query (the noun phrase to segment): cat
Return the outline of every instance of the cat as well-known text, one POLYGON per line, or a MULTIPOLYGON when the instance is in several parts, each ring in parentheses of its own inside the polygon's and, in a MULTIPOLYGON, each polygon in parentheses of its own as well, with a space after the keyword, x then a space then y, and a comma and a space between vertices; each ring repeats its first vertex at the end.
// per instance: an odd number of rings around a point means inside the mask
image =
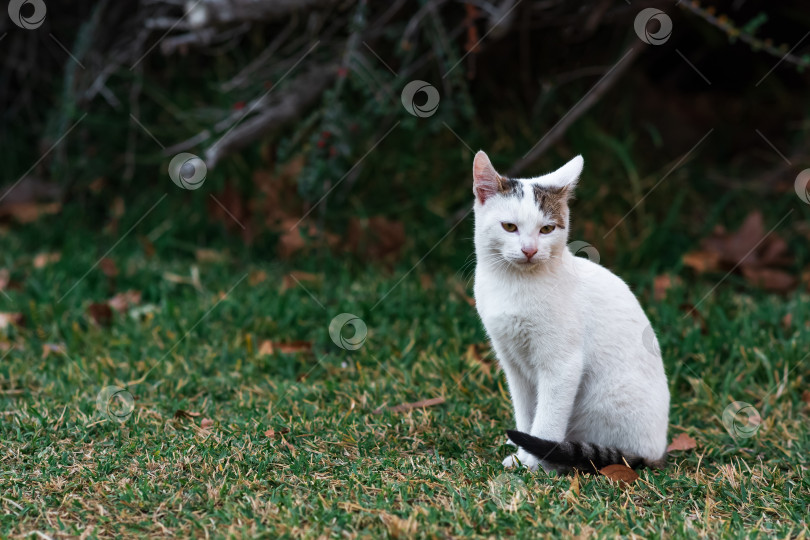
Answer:
POLYGON ((568 472, 574 469, 593 472, 613 463, 662 468, 666 454, 670 394, 658 343, 651 324, 628 286, 608 269, 568 251, 569 204, 585 162, 579 155, 551 174, 525 179, 505 178, 495 170, 486 154, 479 150, 473 161, 474 233, 476 260, 474 291, 476 307, 506 377, 514 410, 516 429, 506 433, 519 450, 502 461, 505 467, 524 466, 536 471, 540 465, 547 471, 568 472))

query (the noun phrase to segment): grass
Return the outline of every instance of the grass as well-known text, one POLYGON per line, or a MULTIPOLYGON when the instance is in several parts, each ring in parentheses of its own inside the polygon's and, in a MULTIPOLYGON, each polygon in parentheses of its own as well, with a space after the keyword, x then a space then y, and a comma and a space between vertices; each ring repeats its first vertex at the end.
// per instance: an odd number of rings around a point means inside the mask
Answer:
MULTIPOLYGON (((222 241, 209 246, 227 256, 211 263, 194 260, 195 244, 173 230, 152 236, 156 253, 150 257, 141 238, 173 215, 158 210, 110 252, 120 274, 110 279, 94 264, 136 220, 137 211, 115 231, 62 231, 56 221, 7 231, 0 237, 2 260, 12 279, 3 311, 24 313, 25 324, 5 327, 0 368, 0 537, 24 537, 37 531, 50 537, 187 536, 341 537, 572 536, 807 536, 810 504, 808 403, 801 398, 810 370, 810 297, 801 291, 784 298, 752 290, 732 276, 712 292, 720 276, 699 281, 688 276, 661 301, 653 299, 652 275, 629 271, 633 286, 659 333, 672 394, 670 438, 685 432, 698 441, 696 450, 673 455, 666 470, 642 471, 640 481, 624 488, 601 476, 562 477, 530 472, 505 472, 499 462, 509 452, 503 431, 513 423, 504 379, 487 356, 483 364, 467 352, 470 345, 485 343, 484 331, 466 298, 470 223, 465 223, 413 272, 407 273, 427 250, 418 245, 392 270, 342 257, 321 257, 282 264, 222 241), (369 328, 366 342, 354 352, 336 347, 327 331, 332 317, 344 312, 359 315, 369 328), (764 419, 754 437, 734 439, 721 423, 724 409, 734 400, 752 403, 764 419), (115 314, 109 327, 94 323, 87 307, 128 289, 142 291, 141 313, 115 314), (108 384, 125 388, 134 398, 134 408, 121 424, 98 412, 96 398, 108 384), (264 340, 311 342, 311 351, 259 354, 264 340), (444 404, 407 411, 374 413, 378 408, 443 396, 444 404), (61 260, 35 268, 35 253, 60 251, 61 260), (684 313, 683 303, 696 303, 707 325, 684 313), (198 267, 200 288, 178 281, 175 276, 189 276, 198 267), (317 276, 297 283, 284 276, 304 270, 317 276)), ((422 232, 435 242, 444 231, 422 232)))

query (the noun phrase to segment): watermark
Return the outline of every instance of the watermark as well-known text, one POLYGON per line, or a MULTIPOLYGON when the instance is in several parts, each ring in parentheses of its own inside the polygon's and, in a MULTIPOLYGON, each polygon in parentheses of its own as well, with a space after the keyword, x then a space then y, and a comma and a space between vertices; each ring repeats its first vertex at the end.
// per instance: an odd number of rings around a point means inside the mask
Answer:
POLYGON ((43 0, 11 0, 8 5, 8 14, 14 24, 23 29, 37 29, 43 24, 46 16, 47 9, 43 0))
POLYGON ((490 497, 500 509, 512 512, 516 511, 526 500, 528 491, 526 486, 522 479, 513 474, 507 473, 502 473, 492 480, 489 481, 489 487, 490 497))
POLYGON ((196 155, 184 152, 176 155, 170 162, 168 169, 169 176, 178 187, 189 190, 195 190, 201 187, 205 180, 207 173, 207 168, 204 161, 196 155))
POLYGON ((671 36, 673 26, 671 18, 664 12, 656 8, 649 7, 640 11, 635 18, 634 23, 634 29, 640 40, 650 45, 661 45, 667 42, 671 36), (659 25, 657 32, 650 32, 649 27, 650 21, 657 21, 659 25))
POLYGON ((440 98, 438 90, 429 83, 419 80, 415 80, 408 83, 401 92, 401 103, 408 113, 417 117, 423 118, 432 116, 438 109, 440 98), (424 103, 420 104, 416 104, 416 96, 423 93, 426 97, 424 103))
POLYGON ((735 439, 743 439, 753 437, 757 432, 761 424, 761 416, 755 407, 749 403, 736 401, 725 407, 722 416, 722 421, 729 434, 735 439))
MULTIPOLYGON (((584 258, 597 265, 600 263, 600 255, 597 249, 586 241, 576 240, 569 243, 567 246, 570 252, 576 257, 584 258)), ((574 273, 578 276, 587 276, 597 270, 596 266, 582 263, 574 261, 574 273)))
POLYGON ((797 194, 802 201, 810 205, 810 169, 805 169, 797 175, 794 186, 797 194))
POLYGON ((130 417, 134 409, 134 399, 131 392, 114 385, 104 387, 99 393, 96 402, 97 409, 102 416, 108 420, 123 423, 130 417))
POLYGON ((648 324, 644 330, 642 334, 642 342, 646 350, 652 355, 656 357, 660 357, 661 355, 660 347, 654 330, 651 324, 648 324))
POLYGON ((368 331, 365 322, 355 315, 348 313, 343 313, 333 318, 329 326, 329 334, 333 342, 339 347, 346 350, 357 350, 365 343, 368 331), (350 326, 353 330, 353 335, 349 337, 344 336, 344 329, 350 326))

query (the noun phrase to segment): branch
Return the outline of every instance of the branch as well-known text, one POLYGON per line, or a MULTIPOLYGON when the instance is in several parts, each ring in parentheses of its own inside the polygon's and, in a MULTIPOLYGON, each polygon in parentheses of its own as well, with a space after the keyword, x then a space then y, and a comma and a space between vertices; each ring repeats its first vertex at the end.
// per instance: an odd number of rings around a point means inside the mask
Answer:
POLYGON ((571 125, 596 103, 622 76, 633 62, 647 46, 639 43, 635 45, 586 93, 584 97, 569 110, 535 145, 527 154, 508 171, 508 175, 514 175, 520 172, 536 160, 549 148, 559 141, 571 125))
POLYGON ((225 156, 267 134, 276 131, 298 119, 310 107, 316 103, 336 75, 337 67, 332 65, 321 66, 301 76, 294 82, 274 105, 262 110, 255 116, 251 117, 240 124, 236 123, 216 142, 205 151, 205 159, 207 167, 212 168, 225 156))

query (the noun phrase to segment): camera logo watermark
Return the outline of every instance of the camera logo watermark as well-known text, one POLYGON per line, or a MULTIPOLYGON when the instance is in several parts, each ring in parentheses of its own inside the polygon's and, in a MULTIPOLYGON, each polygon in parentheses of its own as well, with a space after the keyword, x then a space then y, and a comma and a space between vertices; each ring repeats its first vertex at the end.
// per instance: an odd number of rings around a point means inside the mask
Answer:
POLYGON ((761 416, 755 407, 749 403, 736 401, 726 407, 722 415, 722 421, 726 429, 733 438, 738 439, 743 439, 753 437, 759 429, 761 424, 761 416))
MULTIPOLYGON (((569 243, 567 246, 570 252, 576 257, 585 258, 598 265, 600 261, 600 255, 597 249, 586 241, 576 240, 569 243)), ((573 265, 573 273, 579 276, 585 276, 589 275, 596 270, 596 266, 580 263, 574 260, 573 265)))
POLYGON ((108 420, 123 423, 130 417, 134 409, 134 398, 130 392, 115 385, 103 387, 97 396, 96 405, 97 409, 102 416, 108 420))
POLYGON ((180 188, 190 190, 195 190, 201 187, 205 180, 207 173, 207 168, 203 160, 194 154, 186 153, 179 153, 171 161, 168 168, 169 175, 173 182, 180 188))
POLYGON ((652 355, 656 357, 660 357, 661 355, 660 347, 654 330, 652 325, 647 325, 642 334, 642 342, 646 350, 652 355))
POLYGON ((506 473, 502 473, 492 480, 489 481, 489 487, 490 497, 500 509, 513 512, 517 510, 527 498, 527 488, 523 480, 514 474, 506 473))
POLYGON ((46 16, 47 9, 43 0, 11 0, 8 5, 8 14, 14 24, 23 29, 37 29, 43 24, 46 16), (23 9, 29 13, 33 8, 33 12, 26 16, 23 15, 23 9))
POLYGON ((404 88, 401 94, 401 103, 408 113, 417 117, 423 118, 432 116, 438 109, 440 98, 438 90, 429 83, 419 80, 415 80, 408 83, 404 88), (416 103, 416 96, 423 93, 426 97, 424 103, 420 104, 416 103))
POLYGON ((810 169, 805 169, 797 175, 794 186, 797 194, 802 201, 810 205, 810 169))
POLYGON ((346 350, 357 350, 365 343, 368 331, 365 322, 355 315, 348 313, 343 313, 333 318, 329 326, 329 334, 333 342, 339 347, 346 350), (347 326, 351 326, 353 330, 353 335, 349 337, 344 336, 344 330, 347 326))
POLYGON ((640 40, 650 45, 661 45, 667 42, 671 36, 673 26, 671 18, 664 12, 656 8, 649 7, 640 11, 635 18, 634 23, 634 29, 640 40), (648 24, 652 21, 658 21, 659 27, 658 32, 650 32, 648 24))

